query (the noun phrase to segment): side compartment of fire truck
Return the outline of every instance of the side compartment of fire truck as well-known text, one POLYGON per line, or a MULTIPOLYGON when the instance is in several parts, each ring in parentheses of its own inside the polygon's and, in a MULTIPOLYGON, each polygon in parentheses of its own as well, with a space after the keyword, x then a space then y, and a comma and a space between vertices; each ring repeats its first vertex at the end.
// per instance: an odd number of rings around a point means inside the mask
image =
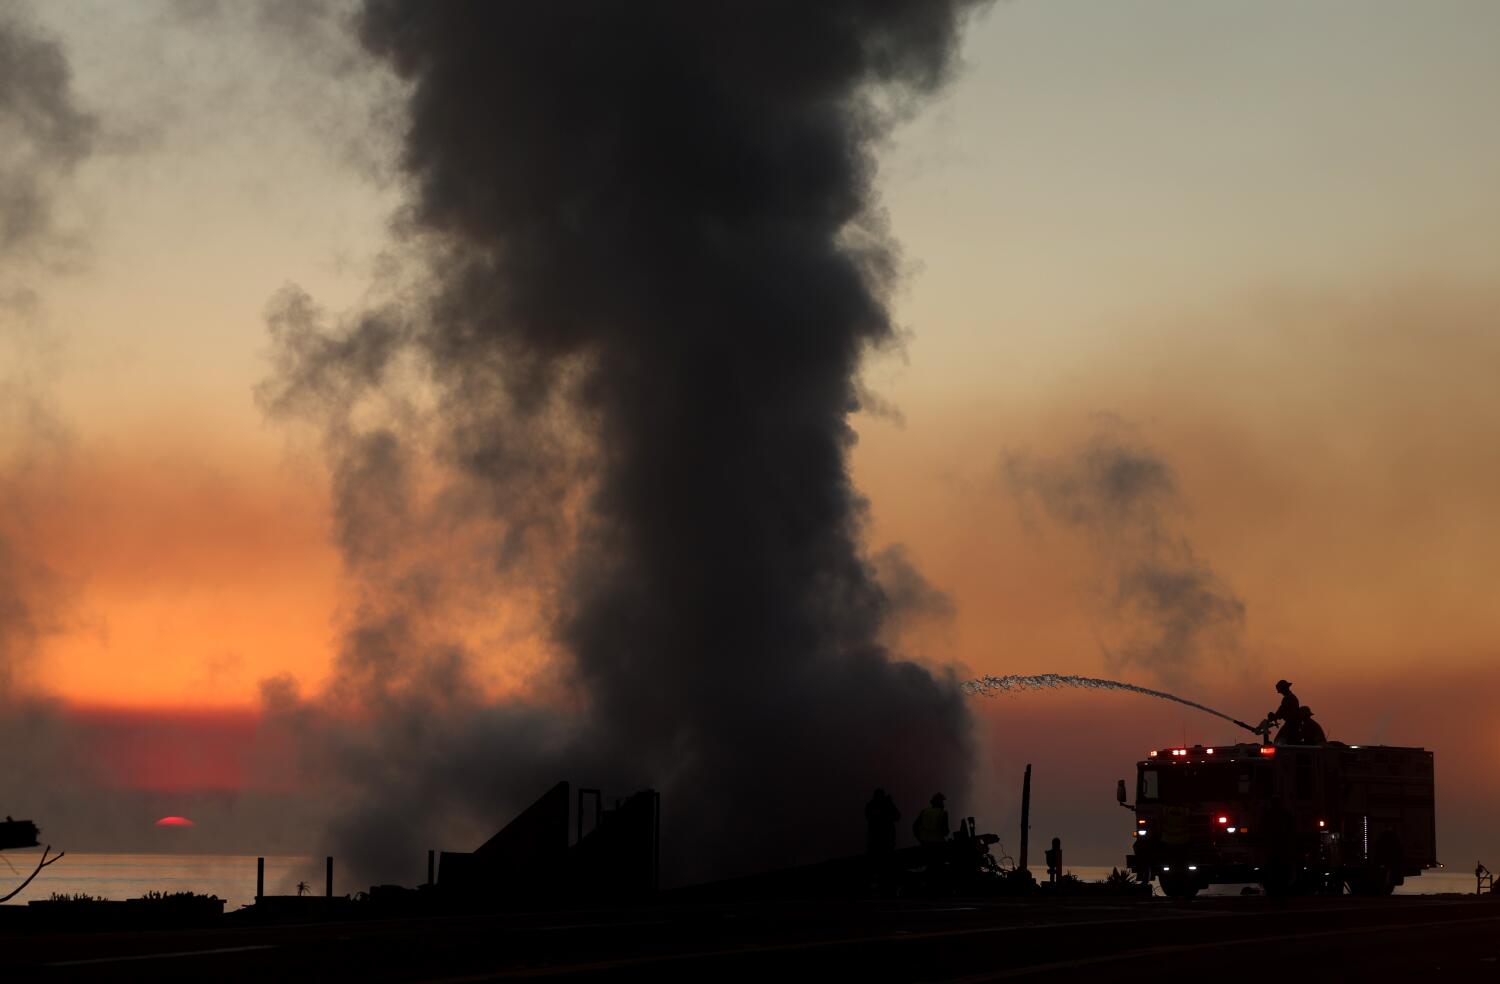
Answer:
POLYGON ((1340 809, 1332 840, 1337 848, 1335 853, 1351 889, 1366 894, 1387 894, 1407 877, 1436 866, 1433 753, 1422 749, 1380 746, 1328 746, 1320 750, 1324 757, 1324 777, 1332 800, 1340 809))

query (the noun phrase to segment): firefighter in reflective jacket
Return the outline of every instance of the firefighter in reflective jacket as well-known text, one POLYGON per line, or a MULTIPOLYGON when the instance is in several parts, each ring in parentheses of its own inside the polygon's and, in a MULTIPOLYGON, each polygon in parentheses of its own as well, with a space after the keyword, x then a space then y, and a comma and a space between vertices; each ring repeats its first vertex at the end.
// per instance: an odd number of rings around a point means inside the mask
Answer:
POLYGON ((945 796, 941 793, 935 793, 931 798, 929 806, 920 811, 913 824, 913 832, 919 844, 925 847, 939 847, 947 840, 950 832, 949 816, 945 808, 945 796))

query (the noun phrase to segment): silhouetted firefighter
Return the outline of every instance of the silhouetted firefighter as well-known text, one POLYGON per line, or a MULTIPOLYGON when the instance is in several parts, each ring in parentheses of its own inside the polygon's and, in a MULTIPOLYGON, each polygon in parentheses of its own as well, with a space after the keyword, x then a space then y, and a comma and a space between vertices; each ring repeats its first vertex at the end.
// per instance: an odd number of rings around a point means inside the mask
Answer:
POLYGON ((1302 718, 1299 699, 1291 692, 1291 682, 1283 679, 1277 682, 1274 689, 1283 696, 1280 705, 1267 716, 1266 725, 1279 722, 1280 726, 1275 739, 1275 744, 1299 744, 1302 718))
POLYGON ((1061 879, 1063 872, 1063 854, 1059 838, 1053 837, 1050 849, 1044 852, 1049 882, 1055 884, 1061 879))
POLYGON ((951 828, 948 814, 945 808, 946 797, 941 792, 933 794, 929 806, 920 811, 913 825, 913 832, 919 844, 928 848, 940 848, 949 836, 951 828))
POLYGON ((865 816, 867 828, 867 853, 873 856, 887 856, 895 850, 896 823, 900 820, 900 813, 892 797, 882 788, 877 788, 865 808, 865 816))
POLYGON ((913 825, 913 832, 924 853, 926 861, 928 887, 936 887, 942 882, 948 856, 948 838, 951 830, 949 816, 945 806, 945 796, 940 791, 931 797, 929 806, 920 811, 913 825))
POLYGON ((1322 726, 1313 720, 1313 710, 1309 707, 1301 707, 1300 744, 1323 744, 1327 742, 1327 737, 1322 726))

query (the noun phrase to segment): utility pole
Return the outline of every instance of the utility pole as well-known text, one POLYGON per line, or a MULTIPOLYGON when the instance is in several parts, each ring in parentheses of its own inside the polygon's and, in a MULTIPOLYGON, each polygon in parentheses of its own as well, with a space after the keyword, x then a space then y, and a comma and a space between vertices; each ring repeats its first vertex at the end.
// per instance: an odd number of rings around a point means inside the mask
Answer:
POLYGON ((1031 782, 1032 766, 1027 763, 1024 773, 1021 808, 1021 833, 1018 869, 1022 872, 1029 872, 1027 859, 1028 855, 1029 833, 1030 826, 1029 821, 1031 782))

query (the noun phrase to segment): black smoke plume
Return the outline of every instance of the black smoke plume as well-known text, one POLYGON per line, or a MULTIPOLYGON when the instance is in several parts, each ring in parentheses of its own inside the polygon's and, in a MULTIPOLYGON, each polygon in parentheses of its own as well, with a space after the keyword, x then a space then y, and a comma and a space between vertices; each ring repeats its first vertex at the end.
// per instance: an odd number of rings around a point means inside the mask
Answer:
POLYGON ((822 2, 439 4, 370 1, 363 12, 362 40, 410 86, 403 164, 411 194, 401 225, 428 274, 415 297, 337 329, 321 328, 294 291, 277 302, 279 372, 260 393, 271 410, 322 415, 346 563, 363 587, 331 693, 357 686, 416 734, 414 755, 400 742, 377 743, 361 767, 390 776, 340 828, 348 841, 412 850, 399 834, 436 797, 471 814, 536 790, 548 768, 625 790, 649 783, 663 789, 667 859, 677 877, 743 870, 860 849, 862 801, 883 784, 913 808, 939 788, 961 803, 969 780, 970 720, 954 675, 898 657, 881 642, 895 606, 862 542, 866 510, 847 473, 862 358, 895 338, 887 307, 897 264, 874 194, 875 152, 896 121, 950 77, 960 28, 973 3, 857 0, 822 2), (550 700, 511 707, 466 707, 480 648, 443 636, 451 595, 484 584, 546 586, 536 608, 555 652, 550 700), (458 527, 485 532, 487 568, 465 553, 459 579, 423 544, 458 527), (391 396, 416 365, 411 401, 391 396))
POLYGON ((1124 427, 1114 418, 1104 418, 1095 434, 1071 455, 1046 460, 1008 453, 1001 464, 1006 481, 1024 508, 1036 502, 1053 521, 1085 534, 1104 571, 1106 606, 1119 624, 1119 638, 1100 643, 1110 669, 1136 667, 1171 685, 1186 682, 1210 659, 1234 665, 1243 657, 1242 635, 1246 612, 1244 602, 1200 556, 1178 526, 1186 511, 1171 466, 1151 449, 1131 441, 1124 427))

